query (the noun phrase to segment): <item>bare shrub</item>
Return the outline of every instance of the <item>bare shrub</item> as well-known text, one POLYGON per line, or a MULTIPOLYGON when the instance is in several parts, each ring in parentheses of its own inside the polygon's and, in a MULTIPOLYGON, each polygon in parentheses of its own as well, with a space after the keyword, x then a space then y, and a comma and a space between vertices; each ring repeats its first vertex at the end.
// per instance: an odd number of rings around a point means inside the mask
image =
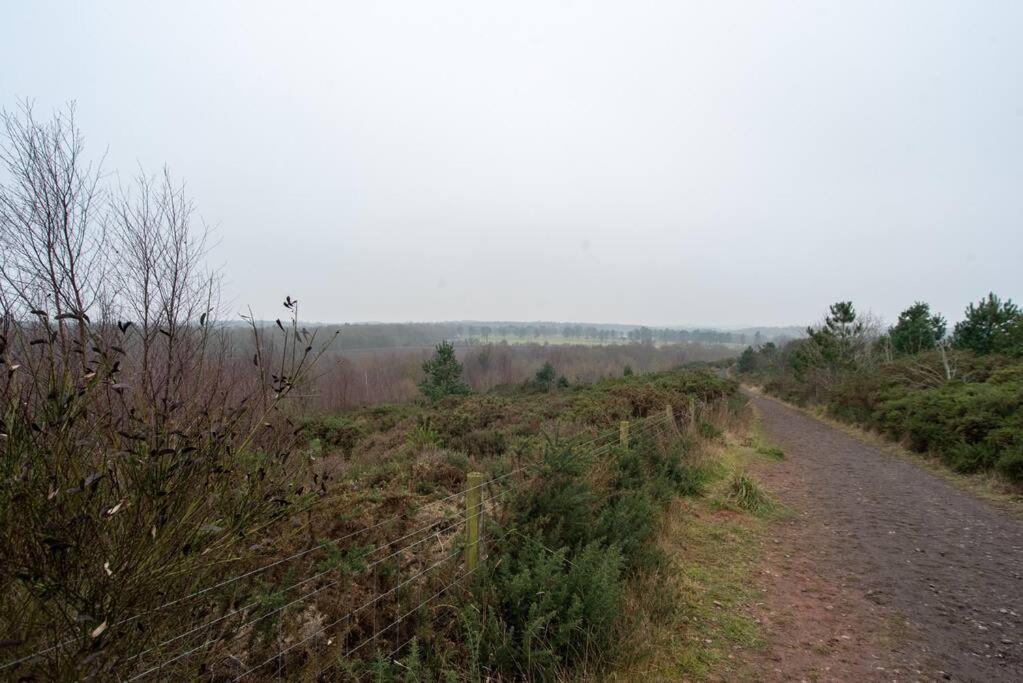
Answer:
POLYGON ((124 675, 149 664, 140 654, 235 601, 234 586, 210 591, 220 578, 252 564, 252 545, 269 524, 308 504, 304 463, 292 456, 293 430, 282 403, 309 375, 320 353, 312 334, 298 327, 297 301, 285 300, 291 320, 270 331, 251 325, 254 371, 242 382, 235 338, 213 322, 218 292, 216 276, 204 269, 204 236, 190 229, 191 205, 166 172, 157 182, 141 176, 134 192, 108 193, 100 187, 100 167, 87 164, 72 108, 40 123, 27 105, 19 114, 3 114, 0 190, 0 294, 4 308, 0 333, 0 529, 0 629, 5 635, 4 674, 60 680, 124 675))

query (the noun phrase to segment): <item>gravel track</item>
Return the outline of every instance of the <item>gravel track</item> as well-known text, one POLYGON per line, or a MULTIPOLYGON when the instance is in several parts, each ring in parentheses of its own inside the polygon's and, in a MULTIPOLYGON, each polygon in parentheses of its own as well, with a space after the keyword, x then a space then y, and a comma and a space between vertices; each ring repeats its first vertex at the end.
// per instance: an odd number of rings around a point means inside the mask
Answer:
POLYGON ((799 411, 763 396, 750 396, 762 416, 765 436, 785 450, 786 457, 768 487, 778 489, 783 501, 822 523, 824 554, 811 547, 836 575, 858 587, 868 600, 888 608, 905 621, 912 636, 896 652, 907 678, 944 679, 967 681, 1023 681, 1023 521, 1013 513, 977 499, 907 461, 885 453, 799 411))

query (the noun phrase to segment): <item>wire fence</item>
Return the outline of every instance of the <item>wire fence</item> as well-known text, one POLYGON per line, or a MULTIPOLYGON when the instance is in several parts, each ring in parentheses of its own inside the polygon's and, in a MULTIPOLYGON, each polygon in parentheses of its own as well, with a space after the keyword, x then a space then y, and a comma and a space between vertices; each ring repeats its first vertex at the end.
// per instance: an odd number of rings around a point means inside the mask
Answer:
MULTIPOLYGON (((182 673, 177 669, 195 655, 220 655, 210 671, 223 678, 225 667, 235 667, 234 681, 261 676, 275 666, 279 675, 285 669, 287 654, 317 649, 325 663, 316 674, 318 678, 334 667, 349 666, 353 657, 372 644, 385 641, 390 661, 416 637, 401 635, 401 627, 411 617, 475 574, 489 559, 484 533, 472 536, 482 516, 496 516, 507 497, 531 481, 525 475, 543 465, 543 460, 526 463, 423 505, 405 510, 346 534, 310 546, 282 558, 276 559, 113 623, 110 627, 122 627, 157 616, 161 612, 277 570, 319 551, 328 550, 405 518, 414 519, 426 511, 460 500, 467 501, 462 512, 437 518, 365 551, 362 566, 348 572, 330 562, 274 590, 274 605, 270 608, 263 597, 253 597, 166 638, 129 657, 123 665, 136 672, 122 679, 131 681, 182 673), (389 589, 378 591, 324 624, 305 629, 287 645, 280 635, 271 655, 247 664, 238 654, 225 653, 232 643, 242 644, 259 627, 276 622, 280 631, 283 615, 314 604, 316 597, 332 592, 340 593, 355 574, 367 576, 376 569, 393 562, 398 566, 390 573, 398 579, 389 589), (398 601, 396 617, 359 638, 358 616, 400 596, 410 588, 426 589, 431 583, 442 587, 403 612, 398 601), (446 579, 460 554, 466 557, 463 570, 446 579)), ((603 432, 571 446, 574 457, 600 458, 664 426, 679 428, 669 405, 664 412, 603 432)), ((0 664, 0 672, 75 644, 88 637, 84 634, 63 639, 29 654, 0 664)), ((512 527, 492 541, 496 544, 515 531, 512 527)))

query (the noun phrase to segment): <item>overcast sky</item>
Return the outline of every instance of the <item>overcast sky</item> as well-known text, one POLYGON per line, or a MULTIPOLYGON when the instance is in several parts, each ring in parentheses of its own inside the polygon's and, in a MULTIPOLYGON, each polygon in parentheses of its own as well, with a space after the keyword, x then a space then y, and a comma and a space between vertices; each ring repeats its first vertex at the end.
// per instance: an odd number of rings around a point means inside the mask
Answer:
POLYGON ((284 294, 300 299, 303 318, 320 321, 490 319, 720 325, 806 323, 819 318, 830 302, 845 298, 890 319, 915 299, 927 300, 951 318, 988 291, 1023 300, 1023 2, 587 2, 136 2, 9 2, 0 7, 0 106, 10 109, 30 97, 43 112, 74 99, 90 149, 123 175, 169 163, 219 237, 213 260, 222 265, 235 311, 250 303, 261 317, 275 317, 284 294))

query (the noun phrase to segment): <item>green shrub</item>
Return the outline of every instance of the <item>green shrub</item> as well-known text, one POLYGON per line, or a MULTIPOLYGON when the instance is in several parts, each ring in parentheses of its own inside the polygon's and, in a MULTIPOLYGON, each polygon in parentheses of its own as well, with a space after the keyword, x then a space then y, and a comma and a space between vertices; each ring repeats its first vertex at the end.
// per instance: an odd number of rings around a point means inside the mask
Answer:
POLYGON ((307 435, 314 439, 318 439, 325 447, 338 449, 346 456, 350 456, 353 450, 365 435, 365 430, 362 425, 347 417, 331 415, 308 421, 303 425, 307 435))
POLYGON ((1004 384, 1013 384, 1018 386, 1023 385, 1023 363, 1017 363, 1015 364, 993 368, 987 380, 989 383, 997 385, 1004 384))
POLYGON ((705 493, 707 485, 712 479, 712 473, 705 468, 697 466, 681 463, 675 471, 675 475, 676 489, 679 495, 690 496, 701 496, 705 493))
POLYGON ((796 405, 805 406, 814 396, 814 391, 812 386, 797 379, 790 375, 782 375, 771 378, 764 383, 764 391, 796 405))
POLYGON ((905 438, 912 449, 922 452, 932 451, 967 472, 992 467, 996 458, 982 449, 1016 441, 1023 432, 1017 430, 1023 409, 1023 397, 1018 384, 962 383, 953 382, 936 387, 894 390, 878 405, 877 425, 885 433, 895 438, 905 438), (987 442, 986 446, 975 448, 971 447, 987 442))
POLYGON ((491 397, 473 397, 457 399, 458 403, 454 406, 431 406, 429 417, 431 425, 440 437, 442 445, 449 448, 463 450, 467 439, 477 439, 468 435, 474 432, 490 429, 493 423, 502 417, 507 408, 502 400, 491 397))
POLYGON ((702 495, 709 478, 708 472, 688 462, 686 457, 692 448, 691 442, 684 436, 676 439, 666 446, 656 443, 649 437, 639 436, 630 449, 618 457, 616 464, 617 471, 613 486, 618 490, 646 490, 655 501, 663 503, 676 495, 702 495))
POLYGON ((444 463, 463 472, 469 472, 470 462, 468 458, 465 454, 457 452, 446 452, 444 459, 444 463))
POLYGON ((722 431, 712 423, 700 420, 697 424, 697 433, 703 438, 710 440, 716 440, 723 437, 722 431))
POLYGON ((511 678, 548 679, 585 659, 598 667, 613 651, 615 625, 621 617, 621 596, 629 574, 655 568, 661 559, 655 543, 657 521, 667 500, 679 489, 695 489, 698 477, 683 464, 684 445, 665 449, 648 437, 638 436, 630 448, 613 453, 614 472, 607 491, 596 491, 586 476, 593 462, 565 447, 549 446, 537 478, 511 502, 512 515, 507 528, 515 530, 494 551, 501 559, 491 562, 491 574, 481 585, 491 608, 480 628, 482 635, 481 657, 492 668, 511 678))
POLYGON ((998 450, 992 445, 985 442, 978 443, 959 443, 949 447, 939 453, 942 459, 957 472, 969 473, 990 470, 998 461, 998 450))
POLYGON ((1018 446, 1002 453, 996 464, 998 471, 1011 480, 1016 481, 1023 481, 1023 447, 1018 446))
POLYGON ((626 569, 652 569, 660 559, 660 554, 653 541, 656 530, 656 522, 662 508, 649 493, 643 490, 630 490, 620 494, 610 501, 603 509, 596 525, 596 532, 602 543, 620 549, 626 569))
POLYGON ((875 416, 886 395, 886 390, 892 385, 888 375, 882 372, 874 373, 857 372, 846 377, 835 386, 827 400, 827 411, 835 418, 848 422, 873 427, 875 426, 875 416))
POLYGON ((556 548, 565 547, 578 547, 591 539, 593 521, 599 513, 600 502, 584 475, 590 463, 573 453, 569 448, 553 447, 547 450, 544 463, 537 476, 533 487, 526 489, 514 503, 515 511, 513 526, 519 529, 530 529, 536 532, 546 545, 556 548))
POLYGON ((548 361, 536 372, 534 380, 537 387, 542 391, 551 391, 554 387, 556 379, 556 371, 553 365, 548 361))
POLYGON ((504 453, 507 448, 507 441, 504 433, 497 430, 476 430, 468 433, 451 443, 454 447, 467 453, 478 456, 492 456, 504 453))
POLYGON ((593 652, 606 651, 613 643, 614 628, 621 611, 623 561, 617 547, 605 548, 593 542, 573 554, 568 549, 552 550, 537 537, 523 535, 488 578, 486 590, 490 607, 482 627, 482 656, 489 666, 513 678, 529 680, 553 680, 562 669, 573 665, 593 652))

